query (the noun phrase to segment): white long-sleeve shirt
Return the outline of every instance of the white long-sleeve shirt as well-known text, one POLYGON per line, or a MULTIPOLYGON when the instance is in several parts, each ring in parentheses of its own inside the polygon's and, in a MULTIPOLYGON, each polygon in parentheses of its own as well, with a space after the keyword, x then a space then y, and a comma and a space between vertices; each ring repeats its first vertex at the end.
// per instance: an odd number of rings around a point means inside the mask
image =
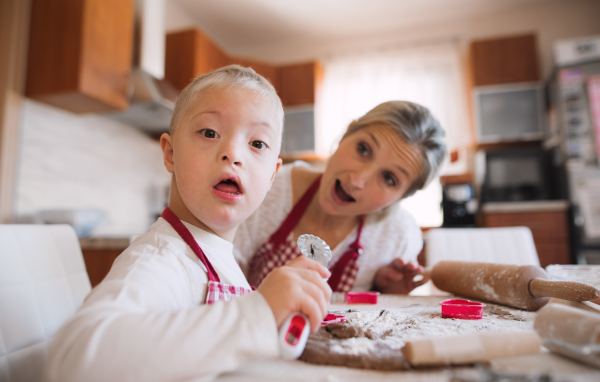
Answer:
MULTIPOLYGON (((50 347, 45 372, 45 381, 158 381, 210 379, 219 373, 232 370, 251 360, 278 356, 277 327, 271 309, 261 294, 257 292, 209 305, 204 304, 208 280, 204 266, 190 248, 163 218, 159 218, 146 233, 137 238, 116 260, 107 277, 91 292, 80 309, 58 331, 50 347)), ((222 283, 250 288, 232 254, 233 245, 217 236, 184 222, 219 275, 222 283)))
MULTIPOLYGON (((361 291, 370 290, 373 286, 373 280, 378 269, 388 264, 395 258, 402 258, 406 263, 415 261, 423 246, 422 233, 413 216, 405 210, 400 208, 395 212, 390 214, 381 221, 376 221, 375 216, 368 216, 365 222, 360 241, 364 251, 357 261, 359 269, 353 290, 361 291)), ((277 231, 293 207, 292 180, 292 169, 296 166, 310 166, 306 163, 300 161, 282 166, 276 176, 271 189, 260 207, 245 221, 238 227, 234 240, 234 255, 243 271, 247 274, 249 264, 253 256, 260 246, 268 240, 273 233, 277 231)), ((351 243, 356 239, 357 226, 332 250, 332 258, 328 264, 334 264, 346 251, 351 243)))

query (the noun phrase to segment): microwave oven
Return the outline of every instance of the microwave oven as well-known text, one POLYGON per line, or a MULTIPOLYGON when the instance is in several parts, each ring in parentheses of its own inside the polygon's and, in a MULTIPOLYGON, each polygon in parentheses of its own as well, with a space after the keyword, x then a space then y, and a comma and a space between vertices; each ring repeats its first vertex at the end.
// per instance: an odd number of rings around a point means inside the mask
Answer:
POLYGON ((541 86, 537 83, 526 83, 522 84, 515 84, 480 87, 474 88, 474 97, 476 132, 478 143, 493 143, 511 141, 522 141, 541 140, 544 135, 543 120, 544 94, 541 86))
POLYGON ((553 165, 553 151, 540 148, 531 148, 529 149, 520 149, 489 151, 485 153, 485 173, 484 180, 481 190, 482 202, 500 202, 557 199, 561 191, 560 182, 560 170, 553 165))

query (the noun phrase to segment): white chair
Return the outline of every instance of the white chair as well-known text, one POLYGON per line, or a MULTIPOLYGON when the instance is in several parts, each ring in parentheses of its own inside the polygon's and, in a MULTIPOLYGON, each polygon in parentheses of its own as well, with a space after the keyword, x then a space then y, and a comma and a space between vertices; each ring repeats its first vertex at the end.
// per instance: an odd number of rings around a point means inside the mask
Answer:
POLYGON ((508 227, 504 228, 442 228, 429 230, 426 236, 426 265, 430 267, 443 260, 450 260, 476 262, 490 262, 519 265, 540 265, 531 230, 527 227, 508 227))
POLYGON ((77 237, 72 227, 68 225, 0 225, 0 381, 23 382, 40 381, 49 342, 63 322, 79 308, 91 288, 77 237))

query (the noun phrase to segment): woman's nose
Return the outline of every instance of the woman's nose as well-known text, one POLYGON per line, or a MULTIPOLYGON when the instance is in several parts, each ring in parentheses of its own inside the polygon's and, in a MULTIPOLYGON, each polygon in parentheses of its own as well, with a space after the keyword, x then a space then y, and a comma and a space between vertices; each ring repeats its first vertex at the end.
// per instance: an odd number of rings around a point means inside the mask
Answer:
POLYGON ((370 175, 370 171, 366 169, 364 169, 359 171, 353 172, 350 175, 350 181, 352 186, 358 189, 360 189, 364 188, 368 179, 370 175))

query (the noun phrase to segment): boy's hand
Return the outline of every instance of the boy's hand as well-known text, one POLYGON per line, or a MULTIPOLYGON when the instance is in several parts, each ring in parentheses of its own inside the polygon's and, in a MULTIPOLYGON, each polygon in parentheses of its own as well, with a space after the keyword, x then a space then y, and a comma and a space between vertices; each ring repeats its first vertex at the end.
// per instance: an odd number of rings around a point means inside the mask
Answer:
POLYGON ((298 312, 304 313, 309 319, 312 332, 316 332, 320 327, 323 319, 328 312, 331 290, 325 279, 330 276, 330 272, 316 261, 300 256, 287 264, 270 272, 257 289, 263 296, 271 308, 275 318, 278 328, 290 314, 298 312))
POLYGON ((413 278, 418 274, 422 274, 424 269, 420 266, 412 263, 405 264, 403 260, 398 257, 387 265, 380 268, 377 272, 374 281, 374 285, 375 289, 383 293, 398 294, 407 294, 413 289, 429 281, 430 280, 426 277, 419 281, 413 281, 413 278))

